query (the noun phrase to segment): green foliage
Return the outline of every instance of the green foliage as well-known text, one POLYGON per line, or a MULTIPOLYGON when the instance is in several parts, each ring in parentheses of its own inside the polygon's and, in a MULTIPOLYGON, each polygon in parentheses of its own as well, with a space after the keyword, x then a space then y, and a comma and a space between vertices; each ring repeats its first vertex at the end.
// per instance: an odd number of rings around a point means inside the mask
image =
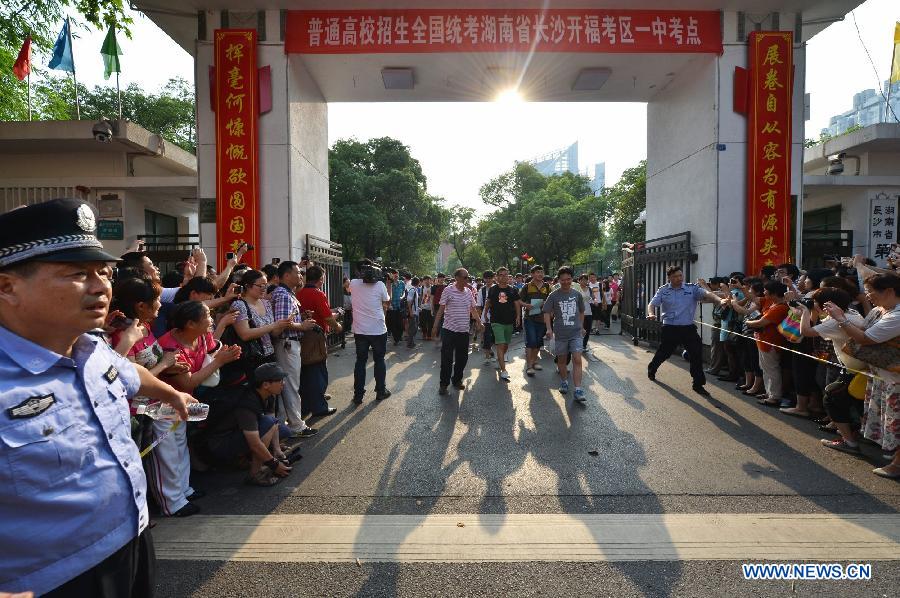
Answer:
POLYGON ((605 220, 600 241, 596 246, 598 257, 604 265, 609 265, 611 269, 617 269, 621 261, 621 247, 624 242, 638 242, 646 239, 646 223, 634 224, 642 210, 646 210, 646 161, 641 161, 638 166, 625 170, 616 185, 610 188, 605 188, 601 194, 601 200, 604 205, 604 214, 605 220))
MULTIPOLYGON (((480 194, 485 203, 499 208, 478 223, 476 238, 493 268, 503 264, 518 270, 518 257, 526 252, 535 257, 535 261, 550 269, 569 262, 579 252, 590 248, 597 237, 602 215, 602 203, 591 191, 590 182, 586 177, 569 173, 547 177, 542 175, 530 164, 518 163, 513 170, 502 174, 481 187, 480 194)), ((478 255, 472 247, 472 258, 478 255)))
MULTIPOLYGON (((30 34, 36 47, 45 52, 52 48, 67 13, 75 12, 82 17, 85 23, 97 29, 106 29, 113 24, 130 38, 130 27, 134 21, 126 14, 123 0, 6 0, 0 3, 0 47, 11 48, 17 53, 26 36, 30 34)), ((80 23, 77 17, 72 19, 74 29, 80 23)))
POLYGON ((427 182, 419 163, 410 153, 409 148, 397 140, 385 137, 362 142, 353 139, 337 141, 329 152, 331 236, 343 245, 345 260, 355 261, 365 257, 380 258, 387 263, 419 272, 432 271, 434 254, 450 220, 450 214, 442 205, 443 200, 427 193, 427 182))
POLYGON ((26 83, 20 81, 12 74, 12 68, 17 56, 17 51, 4 46, 0 46, 0 121, 23 120, 28 120, 27 93, 26 83))

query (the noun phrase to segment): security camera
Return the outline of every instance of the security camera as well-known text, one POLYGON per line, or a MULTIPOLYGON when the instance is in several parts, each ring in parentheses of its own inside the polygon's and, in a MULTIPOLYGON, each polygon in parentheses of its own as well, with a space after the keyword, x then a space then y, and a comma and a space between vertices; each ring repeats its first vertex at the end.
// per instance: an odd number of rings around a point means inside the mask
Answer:
POLYGON ((93 125, 92 133, 95 140, 102 143, 110 143, 113 135, 113 128, 109 121, 105 120, 102 120, 93 125))
POLYGON ((826 171, 826 175, 838 175, 843 173, 844 169, 843 159, 848 155, 844 152, 833 154, 828 156, 829 164, 826 171))

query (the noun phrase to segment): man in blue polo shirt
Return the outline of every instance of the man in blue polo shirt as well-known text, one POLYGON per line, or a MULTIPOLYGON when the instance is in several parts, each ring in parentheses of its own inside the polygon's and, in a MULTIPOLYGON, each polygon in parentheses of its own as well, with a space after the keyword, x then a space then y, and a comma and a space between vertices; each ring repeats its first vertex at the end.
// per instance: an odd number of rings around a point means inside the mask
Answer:
POLYGON ((97 330, 103 326, 111 297, 111 265, 117 258, 105 253, 95 235, 96 223, 91 207, 75 199, 61 199, 16 209, 0 216, 0 592, 25 592, 54 597, 150 597, 154 589, 154 558, 146 501, 146 482, 138 450, 131 438, 129 401, 137 393, 170 404, 187 420, 187 404, 196 400, 155 378, 149 371, 114 352, 97 330))
POLYGON ((725 307, 729 299, 724 299, 692 283, 685 283, 682 269, 676 265, 667 269, 668 283, 660 288, 648 304, 647 319, 656 320, 656 308, 661 308, 662 318, 661 343, 648 367, 648 379, 654 380, 657 371, 661 364, 668 359, 679 345, 683 346, 688 353, 690 364, 690 372, 693 379, 693 390, 702 396, 710 396, 704 387, 706 381, 702 363, 702 342, 698 334, 694 320, 698 303, 703 302, 717 303, 725 307))

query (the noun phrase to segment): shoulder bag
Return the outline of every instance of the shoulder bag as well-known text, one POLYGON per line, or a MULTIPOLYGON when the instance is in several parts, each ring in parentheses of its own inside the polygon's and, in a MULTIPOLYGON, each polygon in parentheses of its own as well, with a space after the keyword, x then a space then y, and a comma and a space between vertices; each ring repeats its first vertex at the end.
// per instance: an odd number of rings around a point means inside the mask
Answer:
POLYGON ((872 366, 886 370, 895 373, 900 373, 900 337, 898 337, 886 342, 868 345, 861 345, 852 339, 847 342, 842 349, 844 353, 851 356, 872 366))
POLYGON ((790 307, 787 315, 778 326, 778 332, 791 343, 795 344, 799 344, 803 339, 800 329, 800 315, 799 310, 790 309, 790 307))
POLYGON ((317 326, 315 328, 303 332, 300 342, 301 366, 318 364, 327 360, 327 345, 324 331, 321 327, 317 326))

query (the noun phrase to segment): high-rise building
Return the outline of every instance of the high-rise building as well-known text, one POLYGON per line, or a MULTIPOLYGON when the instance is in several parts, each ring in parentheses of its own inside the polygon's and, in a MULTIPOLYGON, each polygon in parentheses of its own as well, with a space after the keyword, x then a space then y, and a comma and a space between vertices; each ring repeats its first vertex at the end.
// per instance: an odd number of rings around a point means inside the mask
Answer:
POLYGON ((605 185, 605 162, 594 164, 593 173, 586 169, 584 172, 580 172, 578 160, 578 141, 567 147, 525 161, 534 166, 536 170, 545 176, 550 176, 570 172, 574 174, 581 174, 591 180, 591 189, 596 196, 605 185))
POLYGON ((579 171, 578 164, 578 143, 577 141, 568 147, 545 154, 526 161, 531 164, 542 174, 546 176, 550 176, 556 174, 561 174, 567 171, 577 175, 579 171))
POLYGON ((594 172, 591 184, 591 188, 594 194, 598 195, 605 186, 605 162, 601 162, 594 165, 594 172))
POLYGON ((895 82, 892 87, 886 80, 883 89, 890 102, 890 109, 880 91, 873 89, 868 89, 855 94, 853 98, 853 109, 830 118, 828 128, 822 129, 822 133, 833 137, 842 134, 854 126, 864 127, 874 124, 886 122, 897 122, 897 116, 900 116, 900 82, 895 82))

